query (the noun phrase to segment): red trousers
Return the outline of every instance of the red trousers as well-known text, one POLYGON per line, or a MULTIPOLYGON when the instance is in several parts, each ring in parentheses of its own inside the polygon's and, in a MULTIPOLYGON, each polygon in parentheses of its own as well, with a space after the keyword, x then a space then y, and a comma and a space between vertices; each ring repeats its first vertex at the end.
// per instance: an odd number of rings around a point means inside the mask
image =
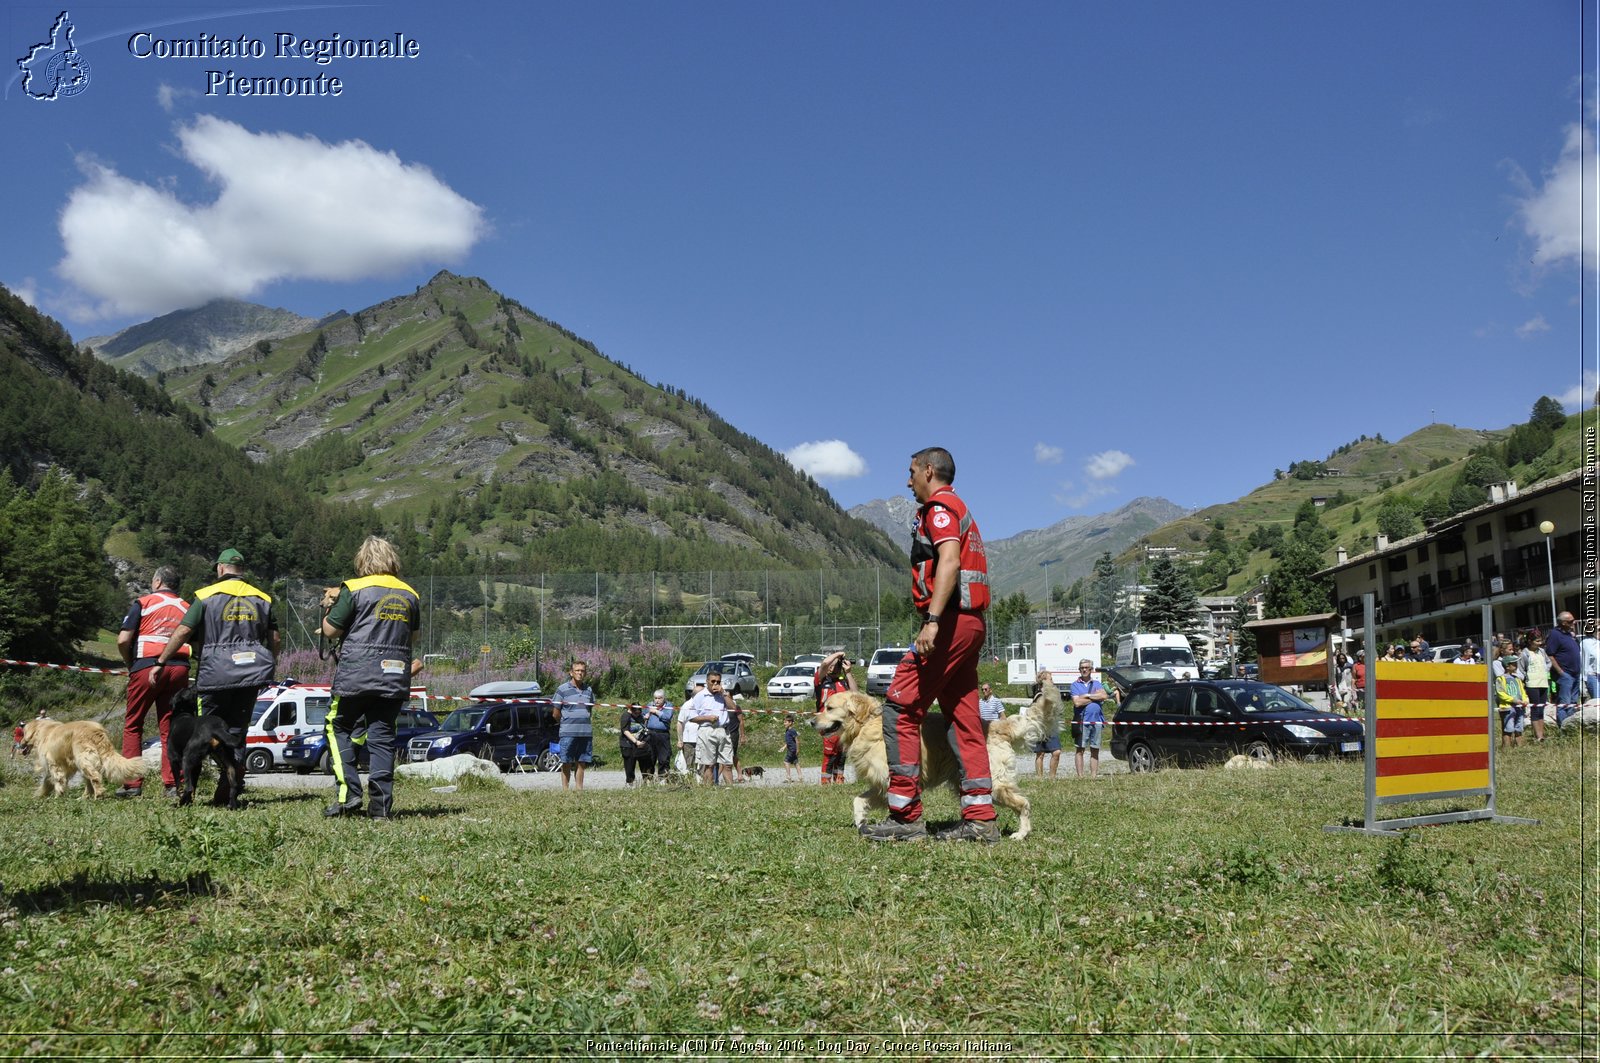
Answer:
POLYGON ((911 650, 901 661, 891 681, 883 709, 885 742, 890 774, 888 800, 891 818, 910 823, 922 817, 920 768, 922 720, 936 700, 949 721, 952 746, 961 768, 960 799, 962 818, 983 821, 995 819, 988 752, 978 704, 978 664, 987 629, 981 613, 959 613, 952 609, 941 623, 931 651, 924 657, 911 650))
MULTIPOLYGON (((188 672, 187 665, 169 664, 163 668, 147 667, 130 674, 127 689, 127 706, 122 741, 122 756, 135 759, 141 755, 145 719, 152 705, 156 708, 158 730, 161 741, 161 775, 164 786, 175 786, 177 782, 168 754, 168 736, 171 719, 173 697, 187 682, 188 672)), ((130 785, 140 785, 136 779, 130 785)))

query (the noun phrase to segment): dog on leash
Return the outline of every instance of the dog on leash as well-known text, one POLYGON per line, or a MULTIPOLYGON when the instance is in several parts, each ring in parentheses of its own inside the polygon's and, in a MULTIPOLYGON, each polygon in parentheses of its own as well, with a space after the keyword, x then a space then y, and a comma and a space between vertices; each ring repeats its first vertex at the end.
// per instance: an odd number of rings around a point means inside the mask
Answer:
POLYGON ((81 773, 85 783, 83 798, 100 798, 108 784, 121 785, 144 774, 146 766, 141 758, 123 758, 112 744, 104 727, 97 722, 85 720, 62 723, 44 716, 27 722, 23 729, 22 752, 35 754, 39 777, 38 797, 65 794, 72 774, 81 773))
POLYGON ((203 762, 208 756, 218 768, 218 780, 212 804, 237 809, 242 807, 239 797, 243 781, 243 773, 234 752, 242 746, 242 739, 231 734, 219 717, 197 715, 198 699, 193 687, 186 687, 175 696, 168 738, 168 757, 177 772, 179 789, 178 802, 180 806, 192 803, 203 762))
POLYGON ((744 781, 751 781, 764 777, 764 767, 757 765, 755 766, 743 767, 742 770, 744 781))
MULTIPOLYGON (((866 824, 870 808, 887 809, 889 778, 881 702, 861 692, 843 691, 831 695, 812 723, 820 735, 839 734, 846 761, 867 788, 853 800, 853 819, 858 830, 866 824)), ((986 739, 994 804, 1016 811, 1020 820, 1012 840, 1024 840, 1031 831, 1031 803, 1018 787, 1015 763, 1016 755, 1043 740, 1062 717, 1062 699, 1048 670, 1038 672, 1039 693, 1020 713, 991 722, 986 739)), ((942 785, 955 789, 959 786, 960 769, 953 749, 948 725, 942 713, 928 713, 921 724, 921 780, 924 791, 942 785)))

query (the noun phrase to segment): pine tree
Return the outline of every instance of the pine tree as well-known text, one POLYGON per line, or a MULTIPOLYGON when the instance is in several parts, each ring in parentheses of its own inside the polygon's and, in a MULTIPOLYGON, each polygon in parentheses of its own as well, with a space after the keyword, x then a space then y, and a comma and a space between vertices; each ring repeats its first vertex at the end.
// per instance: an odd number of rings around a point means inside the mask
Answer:
POLYGON ((1164 556, 1153 565, 1150 575, 1150 587, 1144 598, 1139 619, 1141 630, 1155 633, 1180 633, 1190 637, 1193 643, 1195 636, 1202 634, 1197 596, 1186 572, 1171 559, 1164 556))

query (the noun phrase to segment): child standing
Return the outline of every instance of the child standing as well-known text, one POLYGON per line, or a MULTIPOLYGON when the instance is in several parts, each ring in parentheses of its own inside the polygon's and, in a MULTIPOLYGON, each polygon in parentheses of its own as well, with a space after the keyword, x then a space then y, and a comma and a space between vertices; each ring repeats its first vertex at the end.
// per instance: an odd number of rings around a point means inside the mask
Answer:
POLYGON ((785 781, 802 781, 799 770, 798 735, 794 713, 786 713, 784 738, 785 746, 784 764, 785 768, 785 781))
POLYGON ((1501 659, 1503 674, 1494 679, 1496 702, 1502 714, 1503 723, 1501 749, 1505 750, 1510 744, 1520 745, 1525 728, 1528 694, 1519 673, 1520 662, 1516 656, 1507 655, 1501 659))

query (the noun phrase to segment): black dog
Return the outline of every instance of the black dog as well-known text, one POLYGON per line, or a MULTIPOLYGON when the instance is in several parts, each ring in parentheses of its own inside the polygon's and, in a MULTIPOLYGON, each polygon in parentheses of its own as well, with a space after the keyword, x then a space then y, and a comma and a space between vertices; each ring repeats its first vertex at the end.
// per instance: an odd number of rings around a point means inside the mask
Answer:
POLYGON ((189 805, 193 799, 203 761, 209 756, 218 768, 219 776, 212 804, 237 809, 242 807, 239 797, 243 782, 243 773, 234 752, 242 746, 242 739, 231 734, 219 717, 197 715, 197 695, 192 687, 187 687, 174 697, 168 740, 169 762, 176 766, 179 779, 179 805, 189 805))

